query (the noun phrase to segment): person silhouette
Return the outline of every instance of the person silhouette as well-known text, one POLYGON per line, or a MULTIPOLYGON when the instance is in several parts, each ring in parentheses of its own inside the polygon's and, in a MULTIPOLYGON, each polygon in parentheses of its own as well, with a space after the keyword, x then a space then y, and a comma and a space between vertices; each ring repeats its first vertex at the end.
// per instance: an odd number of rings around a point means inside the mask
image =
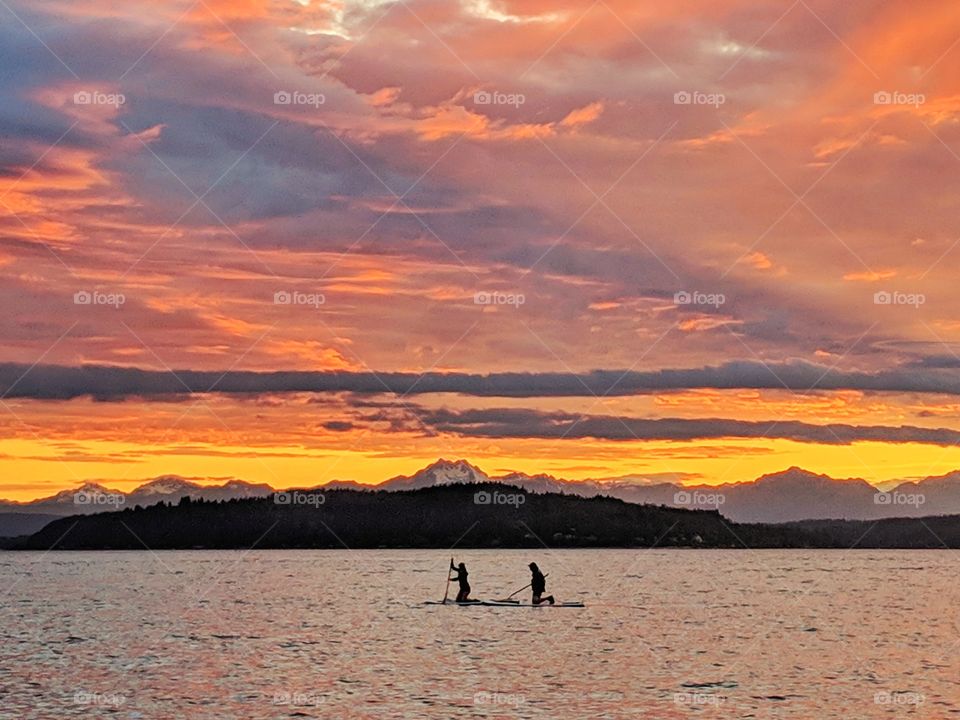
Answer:
POLYGON ((454 566, 452 560, 450 569, 458 574, 450 580, 457 580, 459 584, 459 590, 455 602, 464 602, 468 601, 471 590, 468 580, 468 573, 465 565, 462 561, 458 566, 454 566))
POLYGON ((547 602, 552 605, 555 603, 554 597, 551 595, 545 598, 541 597, 545 591, 545 577, 538 567, 536 563, 532 562, 529 565, 532 575, 531 587, 532 591, 532 604, 537 605, 547 602))

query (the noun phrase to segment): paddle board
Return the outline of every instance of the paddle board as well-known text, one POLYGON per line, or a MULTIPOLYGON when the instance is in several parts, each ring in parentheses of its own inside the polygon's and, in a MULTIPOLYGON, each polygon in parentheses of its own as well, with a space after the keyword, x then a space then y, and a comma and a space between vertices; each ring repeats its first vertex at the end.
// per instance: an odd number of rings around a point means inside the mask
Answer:
POLYGON ((445 602, 439 601, 425 601, 424 605, 448 605, 471 606, 498 607, 535 607, 539 608, 544 607, 551 607, 558 608, 562 607, 585 608, 584 602, 572 602, 556 603, 552 605, 548 603, 544 603, 537 605, 533 605, 529 603, 521 603, 518 601, 490 601, 472 600, 464 602, 449 601, 445 602))

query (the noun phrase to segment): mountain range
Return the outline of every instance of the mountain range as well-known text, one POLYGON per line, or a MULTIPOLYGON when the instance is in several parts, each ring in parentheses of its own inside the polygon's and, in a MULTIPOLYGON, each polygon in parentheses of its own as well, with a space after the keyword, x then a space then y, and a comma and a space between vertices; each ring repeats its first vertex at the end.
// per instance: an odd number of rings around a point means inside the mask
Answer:
MULTIPOLYGON (((733 522, 778 523, 814 519, 874 520, 884 518, 960 514, 960 471, 922 480, 897 483, 884 492, 862 479, 836 479, 795 467, 746 482, 717 485, 685 485, 668 482, 651 483, 635 478, 621 478, 574 481, 543 474, 510 473, 492 476, 467 461, 440 459, 410 476, 399 475, 374 486, 348 481, 334 481, 321 486, 325 489, 384 490, 411 490, 448 485, 496 482, 534 492, 555 492, 589 497, 605 495, 633 503, 718 511, 733 522)), ((146 507, 163 502, 175 504, 184 496, 209 501, 265 497, 276 491, 271 486, 231 479, 221 484, 203 484, 174 475, 158 477, 125 494, 94 482, 30 502, 0 501, 0 537, 34 532, 56 517, 141 506, 146 507)))
POLYGON ((915 549, 960 548, 960 516, 884 519, 875 521, 817 520, 776 524, 734 523, 714 511, 701 511, 631 503, 607 496, 585 497, 567 493, 534 493, 499 483, 447 483, 411 490, 373 491, 350 489, 314 490, 271 497, 209 502, 185 498, 175 505, 166 503, 56 519, 29 536, 0 538, 0 550, 134 550, 149 549, 432 548, 528 548, 538 555, 546 548, 770 548, 915 549))
POLYGON ((83 515, 138 506, 148 507, 163 502, 175 504, 182 498, 188 496, 195 499, 218 500, 265 497, 275 492, 269 485, 249 483, 241 480, 232 479, 217 485, 202 484, 173 475, 159 477, 145 483, 128 493, 110 489, 98 483, 88 482, 76 488, 62 491, 52 496, 27 502, 0 500, 0 536, 12 536, 34 533, 55 518, 71 515, 83 515))
MULTIPOLYGON (((376 489, 405 490, 461 483, 495 482, 519 487, 532 492, 558 492, 588 497, 604 495, 639 504, 650 504, 689 509, 716 510, 734 522, 777 523, 814 519, 874 520, 884 518, 960 514, 960 471, 919 481, 896 482, 886 492, 860 478, 836 479, 795 467, 762 476, 753 481, 715 485, 685 485, 668 482, 650 483, 634 478, 621 478, 590 480, 565 480, 545 474, 530 475, 515 472, 493 477, 465 460, 449 461, 441 459, 410 476, 398 476, 377 485, 376 489)), ((370 487, 335 482, 326 487, 370 487)))

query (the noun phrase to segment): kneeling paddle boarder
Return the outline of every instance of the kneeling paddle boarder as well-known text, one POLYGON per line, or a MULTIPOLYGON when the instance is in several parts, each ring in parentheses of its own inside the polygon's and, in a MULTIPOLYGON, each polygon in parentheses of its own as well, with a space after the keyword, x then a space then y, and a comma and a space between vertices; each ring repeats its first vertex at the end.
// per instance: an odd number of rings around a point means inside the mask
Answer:
POLYGON ((545 591, 545 577, 538 567, 536 563, 530 562, 529 567, 532 573, 532 579, 531 583, 532 593, 532 604, 537 605, 546 602, 552 605, 555 603, 554 597, 552 595, 545 598, 541 597, 545 591))

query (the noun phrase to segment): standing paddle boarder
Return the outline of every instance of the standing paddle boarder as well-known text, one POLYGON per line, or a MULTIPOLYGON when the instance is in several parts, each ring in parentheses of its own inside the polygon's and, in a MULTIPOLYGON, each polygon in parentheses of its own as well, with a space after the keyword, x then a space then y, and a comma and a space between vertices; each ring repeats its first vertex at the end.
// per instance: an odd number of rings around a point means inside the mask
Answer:
POLYGON ((552 595, 542 599, 542 596, 545 591, 545 575, 541 572, 536 563, 531 562, 529 565, 532 575, 531 587, 532 591, 532 604, 537 605, 546 602, 552 605, 555 603, 554 597, 552 595))
POLYGON ((458 574, 454 577, 449 579, 458 581, 459 585, 459 591, 456 597, 456 602, 464 602, 468 601, 471 590, 468 580, 468 573, 464 563, 462 561, 458 566, 454 566, 453 560, 451 558, 450 570, 458 574))

